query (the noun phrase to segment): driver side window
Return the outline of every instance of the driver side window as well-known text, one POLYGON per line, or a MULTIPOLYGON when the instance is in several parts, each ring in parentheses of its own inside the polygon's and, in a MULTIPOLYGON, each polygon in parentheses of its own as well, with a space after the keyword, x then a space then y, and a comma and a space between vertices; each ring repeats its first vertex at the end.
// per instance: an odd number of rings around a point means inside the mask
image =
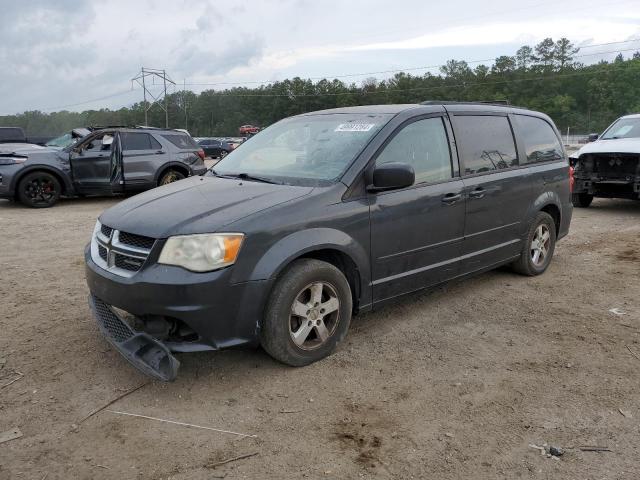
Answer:
POLYGON ((113 142, 113 133, 105 133, 97 135, 87 142, 80 147, 83 150, 94 152, 110 152, 113 142))
POLYGON ((415 172, 415 183, 433 183, 450 179, 453 175, 450 150, 446 131, 441 117, 419 120, 406 126, 390 141, 376 160, 377 165, 393 162, 405 163, 411 165, 415 172))

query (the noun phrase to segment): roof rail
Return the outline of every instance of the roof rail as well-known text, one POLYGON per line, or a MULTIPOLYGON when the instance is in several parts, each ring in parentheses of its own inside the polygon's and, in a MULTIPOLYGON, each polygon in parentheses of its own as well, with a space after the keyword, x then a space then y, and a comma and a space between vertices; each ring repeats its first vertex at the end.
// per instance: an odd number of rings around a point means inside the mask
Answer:
POLYGON ((139 125, 93 125, 86 128, 93 130, 98 130, 116 128, 138 129, 159 130, 177 130, 173 128, 158 127, 139 125))
POLYGON ((479 101, 459 101, 437 100, 428 100, 420 103, 422 105, 485 105, 508 106, 512 106, 508 100, 479 101))

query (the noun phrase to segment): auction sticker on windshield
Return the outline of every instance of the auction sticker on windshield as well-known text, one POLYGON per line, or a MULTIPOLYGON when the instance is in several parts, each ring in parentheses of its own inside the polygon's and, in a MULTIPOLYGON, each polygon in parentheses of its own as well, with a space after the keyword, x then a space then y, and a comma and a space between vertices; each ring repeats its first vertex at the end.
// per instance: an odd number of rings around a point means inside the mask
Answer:
POLYGON ((338 132, 367 132, 371 130, 376 125, 374 124, 350 123, 345 124, 341 124, 333 131, 338 132))

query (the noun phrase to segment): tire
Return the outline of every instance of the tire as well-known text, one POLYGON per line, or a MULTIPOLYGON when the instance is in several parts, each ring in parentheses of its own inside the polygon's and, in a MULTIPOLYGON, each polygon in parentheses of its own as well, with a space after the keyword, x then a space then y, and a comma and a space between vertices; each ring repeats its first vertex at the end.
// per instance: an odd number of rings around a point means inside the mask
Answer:
POLYGON ((18 198, 20 202, 29 207, 36 208, 47 208, 53 206, 58 200, 62 192, 61 184, 55 176, 45 171, 37 171, 28 174, 19 181, 18 188, 18 198))
POLYGON ((542 274, 546 270, 550 263, 555 249, 556 237, 556 228, 554 220, 547 212, 539 212, 531 224, 527 234, 520 258, 512 264, 513 269, 518 273, 528 276, 534 276, 542 274), (547 239, 543 242, 545 254, 537 248, 540 244, 539 238, 547 239), (538 256, 534 255, 536 250, 538 250, 538 256))
POLYGON ((225 158, 228 154, 229 152, 225 151, 227 150, 222 150, 219 155, 220 160, 221 159, 225 158))
POLYGON ((350 286, 343 273, 333 265, 322 261, 311 259, 302 259, 294 262, 277 281, 269 297, 260 331, 260 341, 263 348, 275 359, 285 364, 296 367, 308 365, 330 355, 344 338, 349 328, 352 312, 352 298, 350 286))
POLYGON ((593 200, 594 196, 586 193, 574 193, 571 197, 572 202, 573 206, 581 208, 585 208, 589 207, 593 200))
POLYGON ((158 186, 166 185, 174 182, 183 179, 187 177, 180 171, 174 169, 170 169, 164 173, 158 182, 158 186))

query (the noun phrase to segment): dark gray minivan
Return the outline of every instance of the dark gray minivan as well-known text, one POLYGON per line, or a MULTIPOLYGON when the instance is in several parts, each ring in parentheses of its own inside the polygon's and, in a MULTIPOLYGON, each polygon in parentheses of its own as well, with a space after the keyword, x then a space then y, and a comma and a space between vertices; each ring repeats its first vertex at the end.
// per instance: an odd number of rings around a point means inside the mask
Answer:
POLYGON ((418 105, 384 105, 334 109, 296 116, 276 123, 224 158, 204 176, 188 178, 130 198, 102 213, 85 253, 90 302, 102 333, 136 368, 165 381, 175 377, 179 363, 172 353, 261 344, 276 360, 300 367, 327 356, 346 335, 352 315, 373 308, 395 297, 510 263, 517 272, 527 275, 543 274, 552 259, 556 240, 568 233, 572 213, 569 165, 556 128, 547 115, 519 108, 483 104, 427 103, 418 105))

